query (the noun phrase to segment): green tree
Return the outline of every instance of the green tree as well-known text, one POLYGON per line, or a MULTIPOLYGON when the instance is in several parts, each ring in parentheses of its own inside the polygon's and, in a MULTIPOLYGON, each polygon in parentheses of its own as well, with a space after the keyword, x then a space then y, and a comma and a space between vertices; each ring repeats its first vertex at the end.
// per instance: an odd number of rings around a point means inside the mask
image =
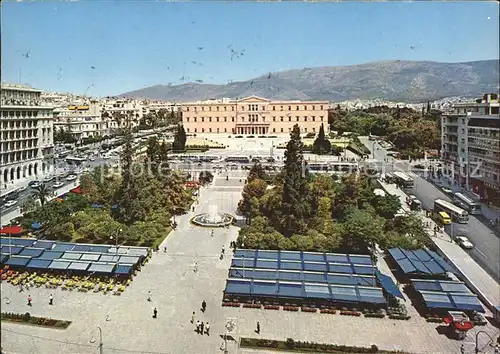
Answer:
POLYGON ((281 211, 283 216, 282 227, 285 235, 289 236, 304 229, 306 225, 304 221, 308 213, 308 207, 307 202, 304 197, 306 196, 306 172, 304 168, 303 145, 300 135, 300 129, 297 123, 295 124, 290 134, 290 140, 288 141, 285 153, 283 194, 281 207, 281 211))
POLYGON ((388 194, 384 196, 374 196, 372 204, 378 214, 379 215, 387 219, 391 219, 397 214, 401 207, 400 199, 396 196, 388 194))
POLYGON ((177 125, 177 130, 174 136, 174 140, 172 144, 172 149, 175 151, 184 151, 185 149, 186 142, 187 140, 186 133, 183 126, 180 124, 177 125))
POLYGON ((267 180, 268 177, 265 172, 261 164, 259 163, 255 163, 250 170, 247 179, 248 183, 256 179, 267 180))
POLYGON ((99 189, 95 182, 93 177, 90 173, 86 172, 81 176, 80 181, 80 187, 82 194, 82 195, 86 197, 88 201, 93 202, 97 202, 99 198, 99 189))
POLYGON ((45 183, 41 183, 40 185, 34 188, 34 192, 33 196, 39 200, 42 208, 45 206, 46 201, 48 197, 52 194, 50 188, 45 183))
POLYGON ((320 129, 318 135, 313 144, 312 151, 314 154, 325 155, 323 154, 328 154, 330 153, 332 149, 331 142, 325 136, 324 128, 323 124, 321 124, 320 129))
POLYGON ((348 213, 344 223, 344 235, 343 237, 344 245, 347 249, 359 252, 365 252, 368 247, 372 247, 376 243, 378 243, 382 240, 384 223, 384 219, 368 211, 353 208, 348 213))
POLYGON ((267 184, 264 180, 260 179, 254 179, 248 183, 244 186, 242 194, 242 198, 239 202, 238 207, 239 212, 247 217, 251 217, 255 215, 254 213, 259 211, 255 209, 255 204, 259 205, 258 201, 263 197, 265 193, 267 188, 267 184), (257 202, 253 200, 257 198, 257 202))
POLYGON ((198 179, 200 182, 200 183, 204 184, 204 185, 212 182, 214 177, 212 173, 209 171, 201 171, 198 179))

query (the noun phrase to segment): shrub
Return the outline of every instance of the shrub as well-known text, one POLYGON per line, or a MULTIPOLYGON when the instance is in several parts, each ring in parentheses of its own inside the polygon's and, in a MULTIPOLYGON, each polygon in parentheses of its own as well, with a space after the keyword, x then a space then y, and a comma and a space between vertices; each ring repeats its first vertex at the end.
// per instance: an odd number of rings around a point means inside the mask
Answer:
POLYGON ((376 345, 372 344, 370 348, 370 353, 377 353, 379 349, 378 348, 376 345))
POLYGON ((29 312, 26 312, 23 316, 23 321, 28 322, 30 320, 31 316, 29 312))
POLYGON ((290 349, 294 349, 295 347, 295 341, 291 338, 287 338, 285 343, 286 347, 290 349))

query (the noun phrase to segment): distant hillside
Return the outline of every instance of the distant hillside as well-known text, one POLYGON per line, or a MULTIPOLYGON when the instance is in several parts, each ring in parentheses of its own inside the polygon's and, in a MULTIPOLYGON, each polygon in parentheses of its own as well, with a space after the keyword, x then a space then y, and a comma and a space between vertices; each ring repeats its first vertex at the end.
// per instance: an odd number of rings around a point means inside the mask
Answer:
POLYGON ((175 86, 157 85, 123 94, 119 96, 164 100, 180 102, 228 97, 233 98, 255 95, 272 99, 325 100, 336 101, 355 99, 380 99, 413 103, 436 100, 451 96, 462 96, 477 97, 486 92, 499 92, 499 60, 491 60, 460 63, 444 63, 425 61, 409 61, 397 60, 376 62, 359 65, 309 68, 272 73, 245 81, 221 85, 190 83, 175 86))

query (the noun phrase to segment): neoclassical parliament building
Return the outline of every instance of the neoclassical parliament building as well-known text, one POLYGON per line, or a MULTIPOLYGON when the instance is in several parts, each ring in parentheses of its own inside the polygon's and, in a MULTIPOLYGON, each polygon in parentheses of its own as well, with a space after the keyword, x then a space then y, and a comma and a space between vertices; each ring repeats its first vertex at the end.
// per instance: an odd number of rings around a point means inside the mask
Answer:
POLYGON ((302 133, 318 133, 322 122, 327 130, 328 112, 328 101, 273 101, 255 96, 245 98, 232 100, 226 99, 181 104, 182 110, 182 119, 185 130, 187 134, 200 133, 213 133, 247 135, 270 135, 284 133, 288 134, 294 125, 298 124, 302 133))

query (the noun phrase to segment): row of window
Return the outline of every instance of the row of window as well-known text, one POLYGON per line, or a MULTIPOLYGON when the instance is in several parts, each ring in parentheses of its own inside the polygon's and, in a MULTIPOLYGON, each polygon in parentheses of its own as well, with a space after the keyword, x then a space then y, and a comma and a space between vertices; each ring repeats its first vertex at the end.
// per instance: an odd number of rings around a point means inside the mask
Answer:
POLYGON ((38 156, 38 149, 34 149, 26 151, 12 153, 12 152, 3 153, 2 156, 2 162, 3 164, 19 162, 26 161, 24 160, 35 158, 38 156))
POLYGON ((37 148, 36 144, 32 141, 24 141, 22 142, 18 142, 2 143, 0 146, 1 150, 0 151, 3 152, 9 152, 17 150, 26 149, 37 148))
MULTIPOLYGON (((251 104, 246 107, 248 111, 259 111, 259 106, 256 104, 251 104)), ((200 106, 199 109, 195 106, 192 111, 195 112, 201 111, 205 111, 205 106, 200 106)), ((310 106, 304 105, 302 110, 308 110, 308 106, 313 110, 317 110, 315 105, 310 106)), ((221 106, 215 106, 213 111, 221 111, 221 106)), ((295 111, 299 111, 301 107, 300 105, 295 105, 295 111)), ((184 112, 189 112, 191 107, 184 107, 184 112)), ((212 112, 212 106, 208 106, 206 111, 212 112)), ((261 111, 265 111, 267 106, 260 106, 261 111)), ((224 111, 228 111, 228 106, 222 106, 224 111)), ((231 111, 235 111, 235 104, 231 106, 231 111)), ((272 106, 272 111, 276 111, 277 106, 272 106)), ((293 106, 288 106, 288 111, 292 111, 293 106)), ((246 106, 239 106, 240 110, 244 110, 246 106)), ((318 110, 323 110, 324 106, 320 105, 318 110)), ((284 111, 284 106, 280 106, 280 111, 284 111)))
MULTIPOLYGON (((221 129, 219 128, 214 129, 210 128, 208 128, 205 132, 205 128, 201 128, 199 132, 202 133, 208 132, 209 133, 222 133, 221 129)), ((198 133, 198 128, 194 128, 191 132, 189 127, 186 130, 187 133, 198 133)), ((301 128, 301 132, 307 133, 309 129, 305 128, 301 128)), ((231 132, 236 135, 236 129, 238 128, 232 128, 231 132)), ((228 133, 227 127, 223 129, 223 133, 228 133)), ((280 132, 283 133, 285 132, 284 128, 280 128, 280 132)), ((272 128, 272 132, 276 134, 276 128, 272 128)), ((312 128, 312 132, 314 133, 316 132, 316 128, 312 128)), ((292 127, 291 129, 289 126, 288 131, 289 132, 291 132, 292 127)), ((254 127, 253 129, 258 129, 258 127, 254 127)), ((251 129, 253 128, 251 126, 250 129, 251 129)))
MULTIPOLYGON (((278 118, 282 122, 286 121, 291 122, 294 117, 290 116, 285 117, 283 116, 278 117, 276 116, 272 116, 272 122, 276 122, 278 118), (288 118, 288 120, 285 119, 288 118)), ((259 120, 258 115, 248 115, 248 122, 258 122, 259 120)), ((315 122, 316 120, 316 116, 311 116, 311 118, 309 121, 307 115, 303 117, 303 122, 307 122, 310 121, 315 122)), ((212 122, 212 117, 203 117, 199 117, 201 122, 205 122, 205 118, 207 118, 207 122, 212 122)), ((226 122, 228 121, 228 117, 215 117, 215 122, 220 122, 220 118, 223 118, 223 121, 226 122)), ((261 122, 265 122, 267 117, 261 116, 261 122)), ((295 119, 296 123, 300 121, 300 117, 296 115, 295 119)), ((319 121, 323 122, 324 116, 319 116, 319 121)), ((241 115, 241 122, 245 122, 245 117, 241 115)), ((185 121, 190 123, 190 118, 186 116, 185 121)), ((198 122, 197 117, 193 117, 193 122, 198 122)), ((235 122, 235 117, 231 117, 231 122, 235 122)))

